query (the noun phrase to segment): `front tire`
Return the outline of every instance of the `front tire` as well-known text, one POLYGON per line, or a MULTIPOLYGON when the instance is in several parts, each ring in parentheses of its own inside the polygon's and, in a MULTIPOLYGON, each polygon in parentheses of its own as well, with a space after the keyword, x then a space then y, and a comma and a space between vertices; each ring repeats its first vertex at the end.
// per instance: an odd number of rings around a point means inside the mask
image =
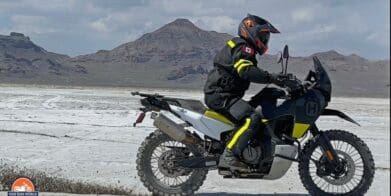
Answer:
POLYGON ((144 141, 139 148, 136 160, 138 175, 146 188, 155 195, 169 196, 192 195, 203 183, 206 178, 209 169, 190 169, 173 166, 173 160, 179 156, 197 156, 201 155, 200 149, 198 147, 190 145, 185 145, 172 139, 172 138, 159 130, 156 130, 149 135, 144 141), (188 152, 184 153, 178 152, 173 148, 167 146, 178 146, 178 148, 185 148, 188 152), (186 179, 179 180, 183 177, 186 177, 186 179), (157 166, 153 165, 157 164, 157 166))
POLYGON ((336 130, 331 130, 325 132, 338 156, 344 164, 344 171, 340 174, 336 174, 331 172, 327 172, 327 169, 322 168, 321 164, 316 165, 313 160, 318 161, 320 164, 325 158, 316 139, 314 140, 310 140, 305 146, 299 164, 299 172, 301 180, 304 186, 309 192, 312 195, 364 195, 369 188, 373 180, 375 169, 373 157, 367 145, 359 138, 355 135, 346 131, 336 130))

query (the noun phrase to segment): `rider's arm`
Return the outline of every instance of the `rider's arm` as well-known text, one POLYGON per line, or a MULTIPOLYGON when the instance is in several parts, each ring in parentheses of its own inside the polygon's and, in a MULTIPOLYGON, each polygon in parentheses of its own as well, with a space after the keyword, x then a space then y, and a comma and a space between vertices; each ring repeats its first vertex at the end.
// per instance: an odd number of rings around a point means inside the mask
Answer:
POLYGON ((273 82, 273 78, 272 74, 257 67, 257 62, 255 56, 255 52, 252 48, 245 45, 242 45, 235 48, 234 49, 233 54, 233 58, 234 62, 233 65, 235 70, 241 78, 242 78, 251 82, 265 84, 273 82))

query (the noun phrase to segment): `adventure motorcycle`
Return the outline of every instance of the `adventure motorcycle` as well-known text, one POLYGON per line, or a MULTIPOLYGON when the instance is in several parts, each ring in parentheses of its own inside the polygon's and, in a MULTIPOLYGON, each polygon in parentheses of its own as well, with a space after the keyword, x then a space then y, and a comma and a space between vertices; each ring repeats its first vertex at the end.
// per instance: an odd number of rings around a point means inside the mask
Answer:
POLYGON ((282 74, 286 79, 286 95, 278 98, 285 100, 277 108, 272 118, 262 120, 266 125, 257 137, 252 138, 243 152, 241 158, 249 167, 239 171, 231 171, 227 169, 218 168, 219 157, 223 152, 227 143, 239 126, 235 125, 224 116, 207 108, 198 100, 171 98, 156 94, 145 94, 137 92, 131 94, 141 96, 142 112, 134 124, 141 123, 147 112, 151 112, 151 116, 157 129, 144 140, 139 148, 137 158, 137 168, 139 177, 148 190, 157 195, 191 195, 201 186, 207 175, 208 170, 215 169, 225 178, 246 178, 271 180, 278 179, 285 175, 293 161, 298 162, 299 175, 304 186, 312 195, 363 195, 370 188, 374 175, 374 162, 371 152, 365 143, 354 134, 341 130, 329 130, 323 131, 318 129, 316 122, 320 115, 334 115, 353 123, 360 125, 341 111, 326 108, 331 98, 331 83, 328 75, 317 57, 313 57, 315 71, 310 71, 304 81, 299 80, 291 74, 287 74, 288 48, 286 45, 283 53, 279 52, 279 62, 282 66, 282 74), (283 65, 285 59, 285 70, 283 65))

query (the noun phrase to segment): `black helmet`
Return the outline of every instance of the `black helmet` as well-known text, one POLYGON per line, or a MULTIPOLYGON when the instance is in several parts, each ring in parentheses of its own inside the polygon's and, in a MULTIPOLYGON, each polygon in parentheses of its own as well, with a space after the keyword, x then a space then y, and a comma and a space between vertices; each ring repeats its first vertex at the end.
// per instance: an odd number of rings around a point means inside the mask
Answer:
POLYGON ((264 54, 267 51, 268 47, 267 45, 270 37, 270 33, 280 33, 272 24, 260 17, 253 15, 249 14, 244 18, 239 25, 238 34, 239 36, 247 41, 252 45, 253 45, 260 55, 264 54))

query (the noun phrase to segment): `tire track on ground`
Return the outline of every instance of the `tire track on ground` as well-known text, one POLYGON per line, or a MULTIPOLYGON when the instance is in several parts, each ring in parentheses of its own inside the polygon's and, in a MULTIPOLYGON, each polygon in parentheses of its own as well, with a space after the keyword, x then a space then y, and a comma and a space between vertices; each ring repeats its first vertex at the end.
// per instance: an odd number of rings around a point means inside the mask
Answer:
POLYGON ((63 96, 55 96, 55 97, 48 99, 42 103, 43 106, 48 109, 52 109, 57 108, 56 102, 61 101, 59 100, 63 99, 63 96))
POLYGON ((20 96, 18 97, 10 98, 4 101, 0 101, 3 102, 0 106, 5 108, 8 109, 21 109, 21 108, 17 106, 17 103, 31 99, 33 99, 32 97, 20 96))
MULTIPOLYGON (((2 119, 0 122, 15 122, 30 123, 47 124, 54 124, 71 125, 82 125, 98 127, 110 127, 114 128, 123 127, 130 128, 134 126, 130 125, 110 125, 92 124, 77 123, 69 122, 55 122, 39 121, 21 120, 10 120, 2 119)), ((155 128, 152 126, 137 126, 137 128, 155 128)))
POLYGON ((97 141, 106 142, 119 143, 132 144, 136 144, 138 143, 129 142, 125 142, 116 140, 102 139, 89 139, 73 136, 66 135, 62 136, 58 136, 50 134, 40 133, 33 132, 27 131, 9 130, 0 130, 0 132, 7 133, 25 134, 28 135, 34 135, 46 137, 61 139, 62 138, 72 139, 86 141, 97 141))
POLYGON ((40 133, 28 132, 30 131, 25 132, 16 130, 0 130, 0 132, 9 133, 15 133, 22 134, 35 135, 49 137, 54 138, 58 138, 58 136, 48 134, 40 133))

